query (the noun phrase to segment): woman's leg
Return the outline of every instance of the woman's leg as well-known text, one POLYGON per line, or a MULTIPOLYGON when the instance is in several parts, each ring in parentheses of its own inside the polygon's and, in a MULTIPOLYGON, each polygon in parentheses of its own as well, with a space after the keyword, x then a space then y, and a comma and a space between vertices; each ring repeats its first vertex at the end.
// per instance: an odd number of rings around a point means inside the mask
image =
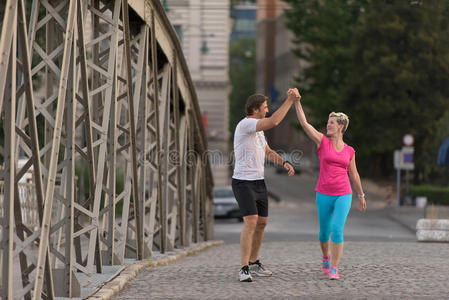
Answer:
POLYGON ((330 252, 329 253, 330 245, 330 240, 327 240, 329 241, 323 243, 323 242, 320 241, 320 245, 323 255, 323 257, 328 257, 330 252))
POLYGON ((343 242, 339 243, 334 243, 333 241, 332 245, 332 249, 331 266, 337 267, 338 265, 340 260, 343 252, 343 248, 344 244, 343 242))
POLYGON ((352 197, 351 193, 346 195, 338 196, 335 201, 333 216, 332 225, 331 224, 332 232, 332 253, 331 266, 338 266, 340 260, 342 255, 344 243, 343 234, 344 226, 350 209, 351 207, 352 197))
POLYGON ((332 221, 332 215, 334 208, 334 199, 335 197, 322 194, 317 191, 316 196, 317 211, 319 219, 320 229, 319 237, 321 249, 324 257, 328 257, 329 253, 330 238, 332 221))

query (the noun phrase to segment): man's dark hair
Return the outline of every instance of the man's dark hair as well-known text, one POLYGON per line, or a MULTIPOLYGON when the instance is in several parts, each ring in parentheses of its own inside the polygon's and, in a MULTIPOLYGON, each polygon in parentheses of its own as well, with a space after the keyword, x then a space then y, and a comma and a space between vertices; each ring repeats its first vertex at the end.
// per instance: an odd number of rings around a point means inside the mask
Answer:
POLYGON ((262 104, 266 101, 268 101, 268 97, 264 96, 266 95, 258 94, 254 94, 250 96, 249 96, 246 103, 246 115, 249 116, 253 114, 255 110, 260 108, 262 104))

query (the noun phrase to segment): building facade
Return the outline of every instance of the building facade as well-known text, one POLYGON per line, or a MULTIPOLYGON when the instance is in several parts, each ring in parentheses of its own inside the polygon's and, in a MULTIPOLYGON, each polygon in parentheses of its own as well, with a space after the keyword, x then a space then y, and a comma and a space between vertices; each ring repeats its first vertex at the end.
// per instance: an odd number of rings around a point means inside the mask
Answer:
POLYGON ((231 26, 230 15, 230 5, 229 0, 166 0, 164 3, 170 20, 178 34, 197 93, 200 107, 207 133, 209 150, 211 150, 211 163, 215 186, 221 186, 230 184, 229 159, 229 134, 228 125, 230 85, 229 80, 229 43, 231 26))
POLYGON ((232 7, 231 12, 231 16, 233 23, 230 41, 233 42, 241 38, 248 38, 255 39, 256 37, 257 6, 255 1, 240 1, 232 7))
MULTIPOLYGON (((292 51, 294 48, 293 39, 293 35, 290 30, 286 27, 286 17, 284 11, 289 8, 285 2, 278 0, 258 0, 257 25, 256 64, 256 92, 266 94, 271 100, 270 111, 276 110, 282 103, 286 97, 286 91, 291 87, 295 87, 295 76, 299 75, 299 70, 307 64, 295 57, 292 51)), ((297 129, 299 125, 294 108, 292 107, 283 121, 280 125, 266 132, 267 139, 271 147, 279 151, 289 152, 294 150, 298 150, 304 152, 304 160, 308 163, 316 164, 315 150, 313 144, 302 132, 297 129)))

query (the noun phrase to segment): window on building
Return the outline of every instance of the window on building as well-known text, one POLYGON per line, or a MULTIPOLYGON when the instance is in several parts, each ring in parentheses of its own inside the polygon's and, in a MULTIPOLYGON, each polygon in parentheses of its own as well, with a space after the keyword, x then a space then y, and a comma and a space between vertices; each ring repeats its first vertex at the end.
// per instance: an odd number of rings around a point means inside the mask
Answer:
POLYGON ((254 20, 246 19, 237 19, 235 23, 234 31, 241 32, 255 32, 256 28, 256 25, 254 20))

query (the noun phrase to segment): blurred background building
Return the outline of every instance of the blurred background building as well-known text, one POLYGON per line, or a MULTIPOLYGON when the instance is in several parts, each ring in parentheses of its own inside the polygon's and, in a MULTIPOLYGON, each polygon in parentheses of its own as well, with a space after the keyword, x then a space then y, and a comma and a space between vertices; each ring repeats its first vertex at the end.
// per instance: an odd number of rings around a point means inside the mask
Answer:
MULTIPOLYGON (((244 116, 244 103, 249 95, 256 92, 266 94, 271 100, 270 111, 276 110, 285 98, 285 93, 288 88, 294 86, 294 76, 298 74, 302 64, 293 54, 293 34, 286 28, 284 10, 289 7, 281 0, 162 0, 168 15, 179 37, 197 92, 204 122, 207 132, 213 172, 216 186, 229 185, 233 167, 229 163, 230 151, 232 147, 232 133, 236 125, 244 116), (230 82, 231 74, 230 65, 236 67, 233 72, 237 72, 252 60, 255 67, 248 76, 254 77, 245 84, 236 77, 240 84, 230 82)), ((298 129, 298 122, 293 107, 279 126, 266 132, 268 142, 275 150, 289 152, 295 150, 303 151, 308 161, 313 160, 314 146, 298 129)))
MULTIPOLYGON (((292 33, 286 26, 286 18, 283 11, 289 7, 285 2, 278 0, 257 0, 257 28, 256 51, 256 92, 266 94, 271 100, 270 111, 275 111, 282 103, 286 97, 286 92, 288 88, 295 87, 295 78, 305 63, 293 55, 292 51, 294 47, 293 41, 294 37, 292 33)), ((301 132, 297 130, 299 125, 294 108, 292 107, 283 121, 280 125, 266 132, 266 136, 269 143, 274 150, 289 152, 295 150, 301 150, 304 154, 304 162, 313 162, 315 158, 314 144, 301 132)))
POLYGON ((251 1, 245 0, 247 1, 235 1, 231 9, 231 17, 233 21, 232 27, 231 38, 231 44, 241 38, 248 38, 255 39, 256 37, 257 6, 255 0, 251 1))
POLYGON ((229 185, 231 176, 229 172, 228 162, 229 150, 229 131, 228 127, 229 111, 229 95, 230 91, 229 74, 229 43, 231 26, 230 15, 230 0, 164 0, 163 2, 170 20, 178 34, 194 84, 195 84, 201 111, 208 138, 208 146, 212 153, 211 158, 215 186, 229 185))

